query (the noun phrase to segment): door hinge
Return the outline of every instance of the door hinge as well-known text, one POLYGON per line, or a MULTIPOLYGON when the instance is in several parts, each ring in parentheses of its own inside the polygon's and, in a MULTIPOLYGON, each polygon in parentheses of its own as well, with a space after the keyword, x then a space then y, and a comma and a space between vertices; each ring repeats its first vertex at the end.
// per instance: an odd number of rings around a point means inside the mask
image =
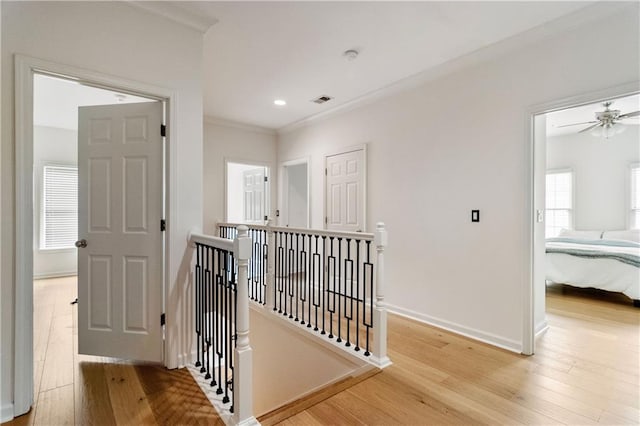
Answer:
POLYGON ((266 176, 264 176, 264 182, 268 182, 268 177, 266 176))
POLYGON ((325 176, 329 175, 328 174, 328 170, 329 169, 325 168, 325 176))
POLYGON ((161 136, 164 137, 166 136, 166 126, 165 124, 161 124, 161 136))
POLYGON ((325 224, 328 224, 328 218, 329 217, 325 216, 325 224))
POLYGON ((264 221, 267 221, 268 220, 268 216, 266 215, 264 215, 264 221))
POLYGON ((160 224, 160 229, 162 232, 166 230, 166 221, 165 219, 161 219, 160 224))
POLYGON ((160 319, 160 325, 163 326, 166 324, 166 317, 165 313, 162 313, 160 319))

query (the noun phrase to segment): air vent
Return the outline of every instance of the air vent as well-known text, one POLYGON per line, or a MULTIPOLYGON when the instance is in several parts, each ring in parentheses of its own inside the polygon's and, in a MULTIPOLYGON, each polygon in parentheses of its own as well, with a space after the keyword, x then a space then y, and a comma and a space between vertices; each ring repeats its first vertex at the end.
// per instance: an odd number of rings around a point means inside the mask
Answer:
POLYGON ((332 99, 334 99, 333 98, 329 96, 323 95, 311 101, 318 104, 322 104, 332 99))

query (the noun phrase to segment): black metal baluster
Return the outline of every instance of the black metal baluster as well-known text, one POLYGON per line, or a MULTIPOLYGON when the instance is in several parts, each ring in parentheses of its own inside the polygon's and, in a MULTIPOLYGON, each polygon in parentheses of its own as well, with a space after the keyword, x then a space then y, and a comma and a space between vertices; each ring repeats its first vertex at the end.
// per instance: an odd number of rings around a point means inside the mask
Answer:
POLYGON ((224 336, 222 332, 222 326, 224 319, 221 315, 224 297, 223 284, 227 276, 226 266, 227 260, 227 253, 218 249, 217 277, 216 284, 216 346, 215 351, 217 359, 217 368, 218 378, 215 384, 212 380, 214 386, 217 384, 216 394, 221 395, 223 392, 222 387, 223 383, 222 372, 223 354, 224 336))
POLYGON ((374 269, 370 257, 370 251, 371 241, 366 241, 366 261, 364 265, 364 269, 363 300, 365 301, 364 305, 363 322, 366 328, 366 346, 364 354, 366 356, 370 356, 370 330, 373 325, 373 309, 374 305, 373 284, 374 283, 373 274, 374 269), (369 297, 370 301, 369 308, 369 322, 365 321, 367 317, 366 312, 366 299, 367 301, 366 293, 367 283, 369 286, 369 297), (367 270, 370 272, 367 274, 367 270))
POLYGON ((350 339, 350 333, 351 321, 353 318, 353 261, 351 258, 351 239, 347 238, 346 241, 346 255, 344 265, 345 289, 344 308, 346 323, 346 341, 345 346, 351 346, 350 339), (349 293, 347 295, 347 288, 349 289, 349 293))
POLYGON ((362 302, 363 307, 366 302, 364 297, 360 300, 360 247, 361 240, 355 240, 356 248, 356 299, 357 303, 356 308, 356 337, 355 348, 354 348, 356 352, 360 351, 360 303, 358 302, 362 302))
POLYGON ((326 307, 325 298, 327 283, 327 267, 326 236, 322 236, 322 259, 321 278, 320 282, 322 284, 319 290, 320 302, 322 305, 322 325, 321 334, 324 335, 326 334, 325 327, 326 307))
POLYGON ((342 342, 341 317, 341 306, 343 297, 342 284, 341 266, 342 254, 341 256, 342 248, 342 238, 337 238, 338 250, 338 260, 337 264, 338 268, 338 324, 337 328, 338 330, 338 336, 336 341, 339 343, 342 342))
POLYGON ((200 320, 201 322, 200 313, 200 301, 201 297, 200 293, 201 279, 201 245, 198 243, 196 243, 196 255, 195 278, 195 325, 196 331, 197 353, 197 359, 195 365, 197 367, 201 366, 200 357, 200 343, 201 333, 200 320))
POLYGON ((336 276, 335 265, 336 265, 334 253, 334 237, 329 237, 330 243, 330 247, 329 266, 327 271, 328 275, 329 282, 327 294, 327 302, 330 320, 329 323, 330 330, 329 331, 329 338, 333 338, 333 324, 335 309, 335 304, 336 294, 335 289, 336 285, 336 276), (334 303, 330 303, 331 300, 334 303))

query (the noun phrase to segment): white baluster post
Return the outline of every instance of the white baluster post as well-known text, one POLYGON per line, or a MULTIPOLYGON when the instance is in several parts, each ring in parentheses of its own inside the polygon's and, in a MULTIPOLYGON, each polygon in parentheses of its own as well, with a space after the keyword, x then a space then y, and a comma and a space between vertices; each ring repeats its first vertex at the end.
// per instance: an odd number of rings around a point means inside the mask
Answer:
POLYGON ((237 339, 235 351, 235 361, 233 391, 233 401, 234 409, 233 420, 235 424, 242 425, 256 424, 257 422, 253 414, 252 351, 249 340, 249 306, 248 283, 248 265, 251 254, 252 242, 248 234, 248 228, 244 225, 239 225, 237 237, 234 241, 234 251, 238 264, 237 289, 237 322, 236 327, 237 339))
POLYGON ((275 235, 271 226, 272 220, 271 218, 267 223, 267 267, 265 303, 265 308, 270 311, 273 311, 275 306, 274 290, 275 282, 275 235))
POLYGON ((377 223, 374 235, 374 243, 376 247, 377 254, 376 265, 376 295, 375 299, 373 323, 374 338, 372 356, 372 360, 381 368, 391 365, 391 362, 387 355, 387 314, 384 301, 385 280, 384 263, 384 251, 387 244, 387 232, 383 222, 377 223))

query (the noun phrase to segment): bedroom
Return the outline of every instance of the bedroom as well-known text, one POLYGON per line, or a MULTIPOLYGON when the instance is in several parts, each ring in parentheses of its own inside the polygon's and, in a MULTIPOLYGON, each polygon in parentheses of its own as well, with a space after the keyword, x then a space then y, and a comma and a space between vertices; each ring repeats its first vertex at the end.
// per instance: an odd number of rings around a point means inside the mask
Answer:
POLYGON ((640 256, 640 128, 639 124, 640 94, 628 96, 553 112, 546 114, 546 179, 545 236, 546 240, 545 275, 547 299, 554 295, 573 297, 583 301, 592 300, 640 307, 640 275, 638 271, 640 256), (612 119, 611 125, 607 125, 607 119, 612 119))

